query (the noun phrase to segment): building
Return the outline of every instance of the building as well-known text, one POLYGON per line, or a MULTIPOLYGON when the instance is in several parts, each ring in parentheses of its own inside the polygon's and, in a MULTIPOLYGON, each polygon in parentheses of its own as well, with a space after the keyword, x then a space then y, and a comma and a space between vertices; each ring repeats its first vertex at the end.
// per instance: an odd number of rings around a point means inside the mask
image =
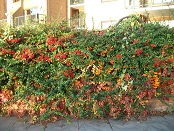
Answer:
POLYGON ((146 15, 148 14, 151 21, 158 21, 165 24, 165 23, 171 25, 169 26, 174 27, 174 0, 138 0, 124 0, 126 1, 125 6, 129 13, 130 14, 139 14, 146 15))
POLYGON ((1 0, 0 7, 0 22, 2 23, 6 22, 6 17, 5 13, 7 12, 6 10, 7 8, 6 7, 7 3, 6 5, 6 0, 1 0))
POLYGON ((68 17, 70 20, 70 24, 75 27, 79 28, 96 29, 104 29, 111 25, 112 25, 118 22, 118 20, 125 16, 127 16, 131 14, 141 14, 146 16, 148 15, 151 21, 163 21, 165 20, 171 22, 169 23, 174 25, 174 14, 174 0, 68 0, 68 17))
POLYGON ((174 0, 1 0, 0 7, 0 22, 6 22, 6 21, 12 25, 20 25, 29 21, 34 21, 36 20, 40 22, 51 22, 56 21, 69 20, 71 26, 75 28, 86 28, 90 30, 93 29, 104 29, 118 22, 118 20, 125 16, 132 14, 141 14, 146 16, 148 15, 151 21, 167 21, 171 26, 174 25, 174 0))
POLYGON ((49 22, 57 21, 59 22, 62 20, 67 20, 67 1, 65 0, 3 0, 3 1, 0 6, 1 7, 0 10, 2 12, 0 16, 1 23, 3 19, 5 21, 6 21, 11 25, 20 25, 29 21, 49 22))

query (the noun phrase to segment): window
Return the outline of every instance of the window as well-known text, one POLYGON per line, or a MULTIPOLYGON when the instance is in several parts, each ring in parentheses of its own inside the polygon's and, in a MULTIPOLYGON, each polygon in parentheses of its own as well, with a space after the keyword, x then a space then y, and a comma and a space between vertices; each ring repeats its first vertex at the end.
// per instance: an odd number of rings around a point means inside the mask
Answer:
POLYGON ((116 20, 109 20, 107 21, 101 21, 101 29, 105 29, 116 24, 118 21, 116 20))
POLYGON ((115 1, 117 0, 101 0, 102 3, 106 2, 110 2, 115 1))

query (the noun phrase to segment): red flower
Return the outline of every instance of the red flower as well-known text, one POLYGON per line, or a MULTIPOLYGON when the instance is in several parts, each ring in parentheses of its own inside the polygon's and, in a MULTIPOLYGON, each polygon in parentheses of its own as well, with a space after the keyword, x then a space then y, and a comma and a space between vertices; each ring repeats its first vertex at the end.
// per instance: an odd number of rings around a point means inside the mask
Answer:
POLYGON ((75 52, 78 56, 79 54, 80 56, 81 52, 80 50, 76 50, 75 52))
POLYGON ((72 70, 68 70, 69 74, 70 77, 73 78, 74 78, 74 75, 72 70))
POLYGON ((61 38, 57 43, 57 45, 61 45, 62 41, 63 43, 64 38, 61 38))
POLYGON ((117 54, 116 57, 117 59, 121 59, 122 57, 122 55, 121 54, 117 54))
POLYGON ((85 53, 85 57, 88 57, 90 55, 86 54, 85 53))
POLYGON ((67 70, 63 72, 64 76, 68 77, 69 75, 69 74, 67 70))
POLYGON ((21 54, 22 58, 27 59, 28 58, 28 54, 22 54, 22 56, 21 54))
POLYGON ((148 56, 150 55, 146 53, 145 55, 144 53, 144 56, 148 56))
POLYGON ((16 53, 15 52, 14 50, 10 50, 8 53, 12 55, 16 53))
POLYGON ((2 48, 1 51, 1 55, 5 55, 8 51, 6 49, 2 48))
POLYGON ((154 59, 155 61, 159 60, 159 59, 155 57, 154 59))
POLYGON ((138 42, 138 40, 133 40, 132 44, 133 43, 134 44, 138 42))
POLYGON ((143 50, 142 49, 138 49, 137 51, 136 49, 135 55, 140 56, 142 54, 143 50))
POLYGON ((66 55, 70 54, 69 53, 68 51, 63 53, 66 55))
POLYGON ((16 39, 18 40, 18 42, 22 39, 20 38, 16 39))
POLYGON ((10 41, 13 43, 17 43, 17 40, 13 39, 10 41))
POLYGON ((52 52, 53 51, 57 49, 53 47, 52 47, 51 47, 48 49, 52 52))
POLYGON ((150 44, 151 47, 154 48, 157 46, 154 44, 150 44))
POLYGON ((102 31, 101 31, 97 34, 100 36, 101 36, 105 33, 102 31))
POLYGON ((155 67, 159 67, 161 63, 161 61, 159 60, 157 61, 155 61, 154 64, 155 67))
POLYGON ((37 61, 42 61, 43 59, 43 55, 40 55, 38 59, 37 57, 37 61))
POLYGON ((53 57, 56 59, 66 59, 68 54, 70 53, 68 52, 64 52, 62 53, 60 52, 53 57))
POLYGON ((15 39, 8 39, 5 41, 13 43, 18 43, 21 39, 22 38, 19 38, 15 39))
POLYGON ((147 46, 148 45, 147 41, 145 44, 144 42, 144 46, 147 46))
POLYGON ((46 62, 51 62, 51 58, 49 56, 41 54, 37 59, 37 61, 42 61, 42 60, 46 62))
POLYGON ((74 78, 74 75, 72 70, 67 70, 63 72, 64 76, 74 78))
POLYGON ((66 59, 67 56, 65 54, 61 54, 63 55, 60 55, 60 59, 66 59))
POLYGON ((46 44, 51 45, 53 45, 57 40, 57 38, 48 38, 46 42, 46 44))
POLYGON ((53 57, 56 59, 60 58, 59 57, 59 54, 57 54, 53 57))
POLYGON ((68 38, 73 38, 74 37, 73 33, 72 35, 68 36, 68 38))
POLYGON ((67 66, 71 66, 71 64, 69 60, 65 60, 67 61, 65 62, 67 66))
POLYGON ((88 50, 91 51, 94 49, 92 47, 88 47, 88 50))
POLYGON ((171 63, 174 61, 174 59, 173 58, 169 58, 165 61, 171 63))
POLYGON ((83 58, 84 57, 88 57, 88 54, 82 53, 83 58))
POLYGON ((73 73, 69 75, 71 76, 69 77, 74 78, 74 74, 73 73))
MULTIPOLYGON (((14 56, 14 58, 22 60, 25 60, 27 62, 35 57, 35 56, 32 51, 31 49, 25 48, 23 50, 22 48, 22 52, 21 50, 19 54, 18 52, 16 56, 14 56)), ((12 50, 11 52, 7 52, 13 54, 14 53, 12 50)))
POLYGON ((44 57, 44 61, 47 62, 51 62, 51 60, 49 56, 45 55, 44 57))
POLYGON ((124 76, 124 80, 127 81, 130 79, 130 74, 129 73, 125 73, 124 76))
POLYGON ((77 41, 73 40, 72 41, 73 44, 77 44, 77 41))
POLYGON ((42 86, 38 83, 34 83, 34 86, 38 88, 40 88, 42 86))

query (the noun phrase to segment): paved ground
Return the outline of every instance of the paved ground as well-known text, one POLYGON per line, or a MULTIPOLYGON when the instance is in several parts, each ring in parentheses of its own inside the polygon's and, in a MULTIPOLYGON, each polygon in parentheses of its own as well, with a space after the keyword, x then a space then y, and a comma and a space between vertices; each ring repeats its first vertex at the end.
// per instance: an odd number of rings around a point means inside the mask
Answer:
POLYGON ((66 119, 53 123, 49 123, 46 128, 42 125, 39 124, 33 125, 27 122, 25 122, 22 120, 17 119, 14 117, 10 117, 6 118, 4 117, 0 117, 0 131, 174 131, 174 114, 169 115, 161 116, 150 117, 145 121, 141 122, 134 120, 126 122, 118 120, 111 119, 107 120, 80 120, 76 121, 68 119, 66 119))

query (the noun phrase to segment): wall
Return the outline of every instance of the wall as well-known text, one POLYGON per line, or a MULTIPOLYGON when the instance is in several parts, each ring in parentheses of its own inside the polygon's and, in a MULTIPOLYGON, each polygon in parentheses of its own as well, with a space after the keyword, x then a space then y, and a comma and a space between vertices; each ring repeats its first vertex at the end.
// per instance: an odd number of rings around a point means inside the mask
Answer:
POLYGON ((22 7, 20 7, 13 15, 13 17, 23 16, 24 15, 24 11, 22 7))
POLYGON ((0 5, 0 21, 2 19, 6 19, 6 14, 5 16, 6 10, 6 2, 5 1, 7 0, 1 0, 0 5))
POLYGON ((59 22, 63 20, 67 20, 67 0, 47 0, 47 22, 52 22, 54 21, 59 22))

